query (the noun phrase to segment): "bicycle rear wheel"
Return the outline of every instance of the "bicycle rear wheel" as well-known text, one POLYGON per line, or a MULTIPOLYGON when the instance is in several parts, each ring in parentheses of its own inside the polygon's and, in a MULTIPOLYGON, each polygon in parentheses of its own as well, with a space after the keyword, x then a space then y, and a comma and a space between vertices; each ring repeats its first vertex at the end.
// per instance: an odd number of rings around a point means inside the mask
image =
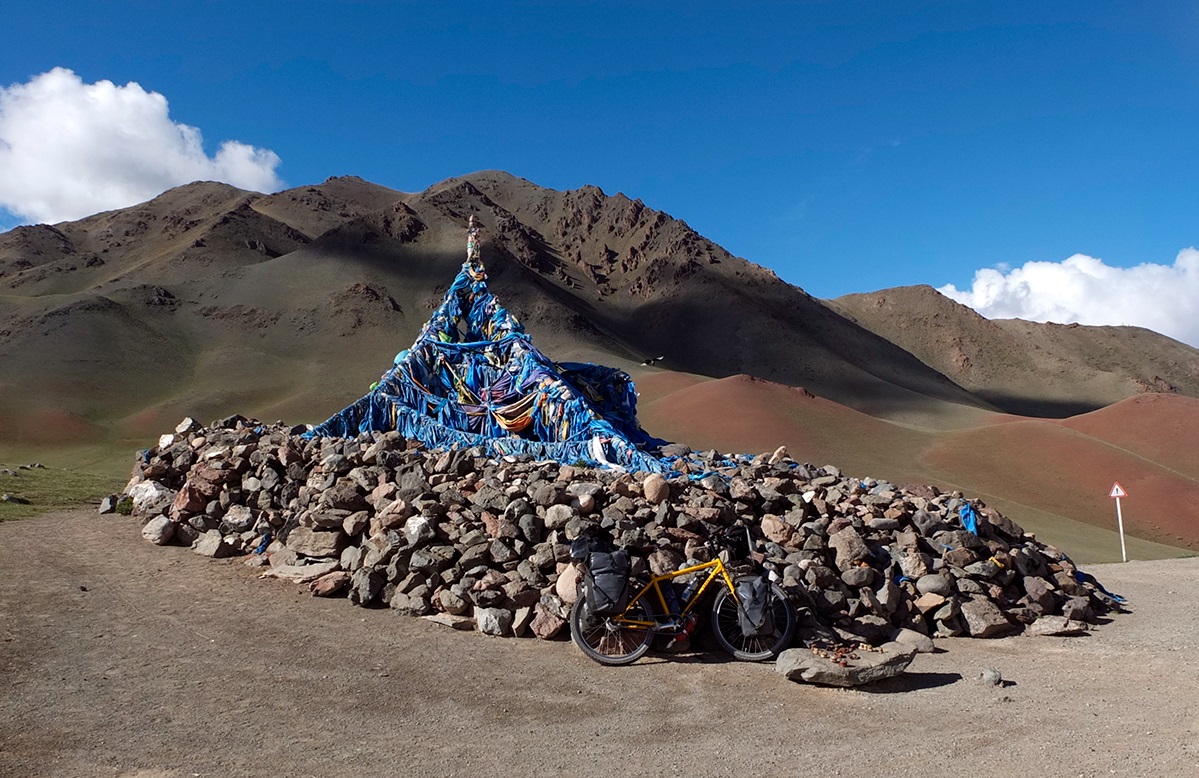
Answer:
POLYGON ((739 605, 728 589, 722 586, 713 601, 711 612, 711 627, 713 635, 722 648, 737 659, 745 661, 761 661, 773 658, 790 646, 797 626, 796 612, 790 599, 778 585, 771 583, 774 630, 768 635, 757 637, 747 637, 742 630, 738 611, 739 605))
MULTIPOLYGON (((591 659, 605 665, 624 665, 632 663, 641 657, 649 650, 654 634, 654 629, 628 624, 610 617, 596 616, 590 613, 584 597, 580 597, 572 608, 570 616, 570 631, 573 642, 591 659)), ((622 616, 626 619, 651 622, 653 618, 642 602, 638 601, 629 607, 622 616)))

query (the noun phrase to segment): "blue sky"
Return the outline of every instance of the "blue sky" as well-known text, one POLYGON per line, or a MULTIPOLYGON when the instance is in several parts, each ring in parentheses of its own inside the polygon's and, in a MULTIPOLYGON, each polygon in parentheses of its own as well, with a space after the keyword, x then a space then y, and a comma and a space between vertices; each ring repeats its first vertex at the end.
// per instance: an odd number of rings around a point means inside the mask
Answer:
MULTIPOLYGON (((1083 278, 1095 288, 1134 287, 1143 264, 1166 269, 1166 290, 1199 282, 1199 261, 1184 252, 1198 243, 1199 8, 1190 3, 1024 2, 576 3, 171 3, 18 2, 7 4, 0 40, 0 87, 10 90, 7 110, 0 96, 0 190, 7 165, 41 186, 67 185, 74 171, 62 163, 15 161, 14 120, 20 107, 12 90, 55 68, 70 69, 84 86, 107 80, 164 96, 171 121, 199 129, 208 159, 228 140, 255 148, 263 182, 294 187, 349 173, 408 192, 471 170, 499 168, 559 190, 591 184, 630 195, 686 221, 701 233, 821 298, 916 283, 955 287, 962 300, 989 314, 1039 316, 1027 297, 1052 293, 1034 271, 1045 264, 1059 271, 1073 254, 1101 260, 1101 275, 1083 278), (980 291, 975 274, 990 267, 990 285, 980 291)), ((35 219, 21 203, 37 194, 12 183, 1 195, 0 228, 35 219)), ((1058 317, 1081 319, 1121 303, 1092 296, 1051 301, 1058 317)), ((120 160, 114 143, 99 141, 106 176, 155 166, 155 159, 120 160)), ((1189 308, 1171 314, 1182 338, 1199 343, 1199 314, 1189 308)), ((249 148, 236 161, 209 166, 213 176, 252 165, 249 148)), ((199 167, 182 166, 153 179, 169 182, 199 167)), ((1136 323, 1135 306, 1109 323, 1136 323)), ((1076 274, 1095 270, 1077 261, 1076 274)))

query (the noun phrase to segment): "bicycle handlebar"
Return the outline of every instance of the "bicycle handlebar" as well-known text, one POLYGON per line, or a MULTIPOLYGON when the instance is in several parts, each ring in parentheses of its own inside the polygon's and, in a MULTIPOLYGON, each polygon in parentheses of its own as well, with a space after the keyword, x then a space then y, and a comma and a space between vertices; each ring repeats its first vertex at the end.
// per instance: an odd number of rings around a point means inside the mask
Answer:
POLYGON ((754 548, 753 540, 746 526, 734 526, 719 531, 711 536, 705 541, 705 545, 711 550, 718 551, 722 549, 735 550, 738 543, 744 540, 746 555, 752 555, 754 548))

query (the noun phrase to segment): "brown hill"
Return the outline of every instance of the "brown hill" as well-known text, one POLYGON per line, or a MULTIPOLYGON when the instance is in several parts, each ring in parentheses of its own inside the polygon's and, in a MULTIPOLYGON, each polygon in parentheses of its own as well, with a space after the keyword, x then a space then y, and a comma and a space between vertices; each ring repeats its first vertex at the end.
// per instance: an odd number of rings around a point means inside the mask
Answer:
POLYGON ((900 349, 841 317, 774 274, 728 254, 678 221, 619 195, 610 198, 593 188, 557 193, 501 173, 481 173, 408 195, 349 177, 264 197, 212 182, 181 187, 141 205, 54 226, 21 227, 0 237, 0 353, 11 388, 0 400, 0 417, 8 436, 32 431, 16 421, 48 407, 137 435, 151 419, 187 412, 213 417, 237 408, 240 412, 321 418, 361 391, 415 335, 461 262, 464 223, 472 212, 482 221, 489 241, 485 254, 494 289, 544 348, 558 358, 595 359, 631 367, 649 355, 665 354, 665 365, 716 376, 746 372, 792 383, 872 412, 931 423, 948 412, 979 407, 980 401, 900 349))
POLYGON ((1063 417, 1091 411, 1143 392, 1172 392, 1199 397, 1199 350, 1150 331, 1134 327, 1104 327, 1034 323, 1020 320, 989 320, 925 285, 843 296, 829 303, 833 308, 860 325, 898 345, 977 396, 1010 413, 1033 416, 1063 417))
POLYGON ((773 272, 736 257, 695 233, 684 223, 619 194, 608 197, 592 186, 569 192, 554 192, 502 173, 489 172, 442 185, 438 195, 479 191, 489 200, 499 202, 525 229, 503 219, 499 239, 517 244, 511 253, 554 280, 570 294, 573 306, 644 356, 664 355, 668 368, 718 377, 747 372, 789 385, 802 385, 819 394, 875 413, 925 415, 929 408, 946 402, 978 407, 978 401, 889 342, 850 323, 801 290, 782 282, 773 272))
MULTIPOLYGON (((207 181, 174 189, 147 203, 69 223, 20 227, 0 236, 0 453, 34 445, 120 442, 122 452, 171 427, 183 414, 211 419, 233 413, 317 422, 358 396, 414 338, 463 260, 464 225, 472 213, 483 223, 492 289, 555 359, 593 360, 637 370, 647 428, 657 435, 724 449, 770 449, 782 441, 797 447, 810 462, 838 464, 851 472, 986 491, 987 500, 1015 499, 1028 476, 1045 521, 1087 520, 1095 509, 1089 484, 1054 502, 1052 477, 1090 462, 1098 448, 1121 448, 1104 467, 1141 459, 1145 478, 1166 477, 1171 490, 1198 470, 1172 414, 1195 414, 1192 405, 1139 403, 1061 424, 1020 422, 996 409, 1053 416, 1097 408, 1157 387, 1199 396, 1196 350, 1142 330, 990 323, 928 289, 896 290, 824 303, 694 233, 685 223, 619 194, 610 197, 592 186, 559 193, 503 173, 484 172, 442 182, 421 193, 402 193, 349 176, 266 196, 207 181), (1109 431, 1119 413, 1157 425, 1136 440, 1109 431), (1060 451, 1074 459, 1026 458, 1023 448, 1060 451), (1039 462, 1039 474, 1025 463, 991 462, 986 455, 1039 462), (638 368, 643 359, 660 355, 662 368, 638 368)), ((1136 524, 1142 534, 1172 539, 1176 524, 1155 519, 1160 529, 1136 524)), ((1117 476, 1142 490, 1138 473, 1117 476)))

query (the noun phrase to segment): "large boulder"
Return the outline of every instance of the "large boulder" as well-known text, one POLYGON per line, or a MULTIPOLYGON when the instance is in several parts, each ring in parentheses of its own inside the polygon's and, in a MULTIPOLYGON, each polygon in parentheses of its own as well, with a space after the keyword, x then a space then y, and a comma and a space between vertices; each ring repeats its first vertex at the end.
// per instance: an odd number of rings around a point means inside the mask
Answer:
POLYGON ((224 558, 238 554, 237 550, 227 542, 218 529, 211 529, 201 535, 192 547, 193 553, 212 558, 224 558))
POLYGON ((157 481, 147 480, 134 485, 128 489, 127 493, 132 501, 132 509, 134 513, 148 515, 165 512, 171 507, 174 499, 174 492, 157 481))
POLYGON ((840 687, 853 687, 901 675, 910 664, 916 653, 916 647, 892 642, 875 649, 861 648, 850 651, 843 649, 834 651, 816 648, 796 648, 783 651, 776 660, 775 671, 792 681, 840 687))
POLYGON ((171 542, 175 535, 175 523, 164 515, 158 515, 153 518, 142 527, 141 534, 146 540, 157 545, 165 545, 171 542))
POLYGON ((1020 630, 1020 626, 1010 622, 1003 612, 994 602, 983 597, 962 598, 960 605, 960 612, 966 626, 967 632, 971 637, 982 638, 1001 637, 1020 630))
POLYGON ((487 635, 504 637, 512 634, 512 629, 514 617, 512 612, 503 608, 476 608, 475 613, 476 624, 480 632, 487 635))
POLYGON ((296 527, 289 534, 286 543, 287 547, 296 553, 310 557, 339 557, 347 539, 343 532, 339 530, 322 530, 305 527, 296 527))
POLYGON ((670 485, 662 475, 655 473, 646 477, 642 484, 642 490, 646 500, 651 504, 657 505, 667 500, 670 495, 670 485))
POLYGON ((564 602, 568 604, 573 604, 578 599, 578 585, 581 575, 581 571, 578 566, 573 564, 565 567, 559 575, 555 584, 555 591, 558 597, 564 602))
POLYGON ((829 546, 836 552, 835 563, 838 569, 843 572, 849 569, 855 563, 866 558, 869 554, 869 549, 860 534, 852 527, 845 527, 835 534, 831 535, 828 541, 829 546))

